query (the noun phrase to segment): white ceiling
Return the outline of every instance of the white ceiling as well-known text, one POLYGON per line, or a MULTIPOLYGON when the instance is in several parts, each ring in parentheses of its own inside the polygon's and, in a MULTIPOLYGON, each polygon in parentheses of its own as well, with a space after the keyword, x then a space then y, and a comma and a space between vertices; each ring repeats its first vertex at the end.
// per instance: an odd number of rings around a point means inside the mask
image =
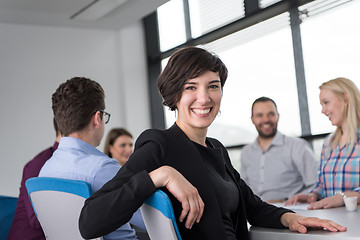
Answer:
MULTIPOLYGON (((75 18, 71 19, 72 16, 93 3, 96 2, 93 6, 95 6, 101 2, 110 1, 108 0, 0 0, 0 23, 20 24, 43 25, 50 26, 73 27, 107 29, 120 29, 142 18, 155 10, 159 6, 168 1, 169 0, 125 0, 123 4, 113 10, 104 16, 96 20, 82 20, 75 18)), ((114 2, 120 0, 109 0, 114 2)), ((86 10, 83 13, 91 9, 91 7, 86 10)))

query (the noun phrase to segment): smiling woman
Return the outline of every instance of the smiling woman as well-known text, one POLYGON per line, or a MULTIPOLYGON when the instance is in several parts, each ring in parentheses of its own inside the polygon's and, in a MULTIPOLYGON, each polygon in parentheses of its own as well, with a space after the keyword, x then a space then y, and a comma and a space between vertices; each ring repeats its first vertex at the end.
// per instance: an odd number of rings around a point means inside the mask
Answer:
POLYGON ((344 123, 343 121, 347 119, 344 116, 344 109, 346 105, 346 99, 344 98, 338 98, 335 93, 335 92, 329 89, 323 88, 320 93, 320 101, 322 108, 322 113, 327 116, 332 124, 332 125, 341 127, 344 123))
POLYGON ((177 116, 176 124, 189 136, 191 135, 190 139, 194 138, 194 141, 206 147, 205 138, 195 140, 194 134, 202 136, 207 134, 207 129, 211 124, 219 112, 222 94, 219 74, 211 71, 207 71, 201 75, 201 76, 187 80, 184 86, 182 96, 180 100, 177 104, 178 118, 177 116), (197 133, 199 131, 203 131, 203 134, 197 133))
POLYGON ((113 128, 108 134, 105 143, 104 149, 104 153, 110 157, 111 158, 113 158, 117 160, 121 166, 125 164, 128 160, 133 151, 133 138, 131 134, 126 129, 122 128, 113 128))
POLYGON ((229 240, 242 239, 249 239, 247 221, 254 225, 279 228, 288 227, 293 231, 306 232, 308 226, 325 228, 331 231, 345 231, 346 228, 327 220, 305 218, 287 209, 275 207, 264 202, 252 192, 232 165, 225 147, 216 139, 207 137, 207 130, 214 120, 220 107, 222 92, 227 76, 227 69, 218 56, 204 49, 195 47, 189 47, 178 50, 171 58, 158 80, 158 88, 163 98, 163 103, 172 110, 178 110, 177 122, 167 130, 152 129, 144 131, 137 139, 134 152, 113 179, 88 199, 83 208, 79 222, 80 231, 84 238, 93 238, 101 236, 125 223, 131 216, 143 203, 149 197, 160 187, 169 197, 174 208, 174 213, 182 239, 201 239, 212 240, 225 239, 229 240))
POLYGON ((360 92, 356 85, 350 80, 345 78, 337 78, 326 82, 320 86, 320 103, 322 107, 322 113, 326 115, 333 125, 337 127, 336 131, 328 136, 324 141, 321 153, 320 171, 317 184, 310 194, 298 194, 289 199, 287 204, 295 204, 298 202, 307 202, 311 203, 309 209, 329 208, 343 206, 344 204, 344 196, 349 197, 357 196, 360 203, 360 144, 360 92))

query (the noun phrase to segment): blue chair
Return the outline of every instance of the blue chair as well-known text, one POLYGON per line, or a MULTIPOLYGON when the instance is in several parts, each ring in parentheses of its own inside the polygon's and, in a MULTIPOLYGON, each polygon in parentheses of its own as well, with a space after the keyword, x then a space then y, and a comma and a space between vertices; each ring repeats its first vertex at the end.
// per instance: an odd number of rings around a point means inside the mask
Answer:
POLYGON ((18 199, 19 198, 14 197, 4 196, 0 196, 0 240, 5 240, 7 239, 10 228, 13 221, 14 216, 18 199))
POLYGON ((181 240, 180 233, 177 226, 175 217, 172 205, 170 200, 166 194, 162 190, 157 190, 153 195, 148 198, 140 208, 150 239, 155 240, 165 239, 168 240, 181 240))
POLYGON ((26 187, 35 212, 42 227, 45 235, 48 240, 64 240, 62 239, 82 240, 78 226, 78 222, 81 210, 85 201, 92 193, 91 185, 87 182, 83 181, 44 177, 35 177, 28 179, 25 183, 26 187))

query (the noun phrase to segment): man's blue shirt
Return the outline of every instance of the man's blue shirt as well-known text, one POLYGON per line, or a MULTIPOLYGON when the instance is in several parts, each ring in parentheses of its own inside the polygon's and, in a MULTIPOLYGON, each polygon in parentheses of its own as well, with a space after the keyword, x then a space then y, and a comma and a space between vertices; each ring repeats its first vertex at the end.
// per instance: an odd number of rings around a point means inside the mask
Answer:
MULTIPOLYGON (((94 192, 98 190, 107 182, 114 177, 120 168, 120 166, 116 160, 108 157, 108 156, 86 142, 76 138, 70 137, 62 137, 59 143, 58 149, 54 152, 52 157, 46 162, 40 171, 39 177, 52 177, 85 181, 90 183, 94 192)), ((137 239, 135 231, 131 228, 129 222, 115 231, 105 236, 104 239, 119 239, 130 240, 137 239)))

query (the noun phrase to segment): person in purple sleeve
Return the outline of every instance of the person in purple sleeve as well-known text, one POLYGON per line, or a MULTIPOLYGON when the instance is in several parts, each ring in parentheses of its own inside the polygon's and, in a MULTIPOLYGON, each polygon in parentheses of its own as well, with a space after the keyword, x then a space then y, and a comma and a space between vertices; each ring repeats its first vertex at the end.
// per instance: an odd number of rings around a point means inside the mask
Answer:
POLYGON ((48 159, 52 156, 53 152, 57 149, 61 136, 60 132, 56 123, 55 118, 53 121, 54 127, 56 134, 56 140, 53 146, 46 149, 40 153, 36 156, 24 166, 22 179, 21 181, 20 192, 18 200, 15 214, 13 222, 8 236, 8 240, 45 240, 44 234, 40 224, 35 214, 30 201, 25 185, 26 180, 33 177, 37 177, 42 167, 48 159))

